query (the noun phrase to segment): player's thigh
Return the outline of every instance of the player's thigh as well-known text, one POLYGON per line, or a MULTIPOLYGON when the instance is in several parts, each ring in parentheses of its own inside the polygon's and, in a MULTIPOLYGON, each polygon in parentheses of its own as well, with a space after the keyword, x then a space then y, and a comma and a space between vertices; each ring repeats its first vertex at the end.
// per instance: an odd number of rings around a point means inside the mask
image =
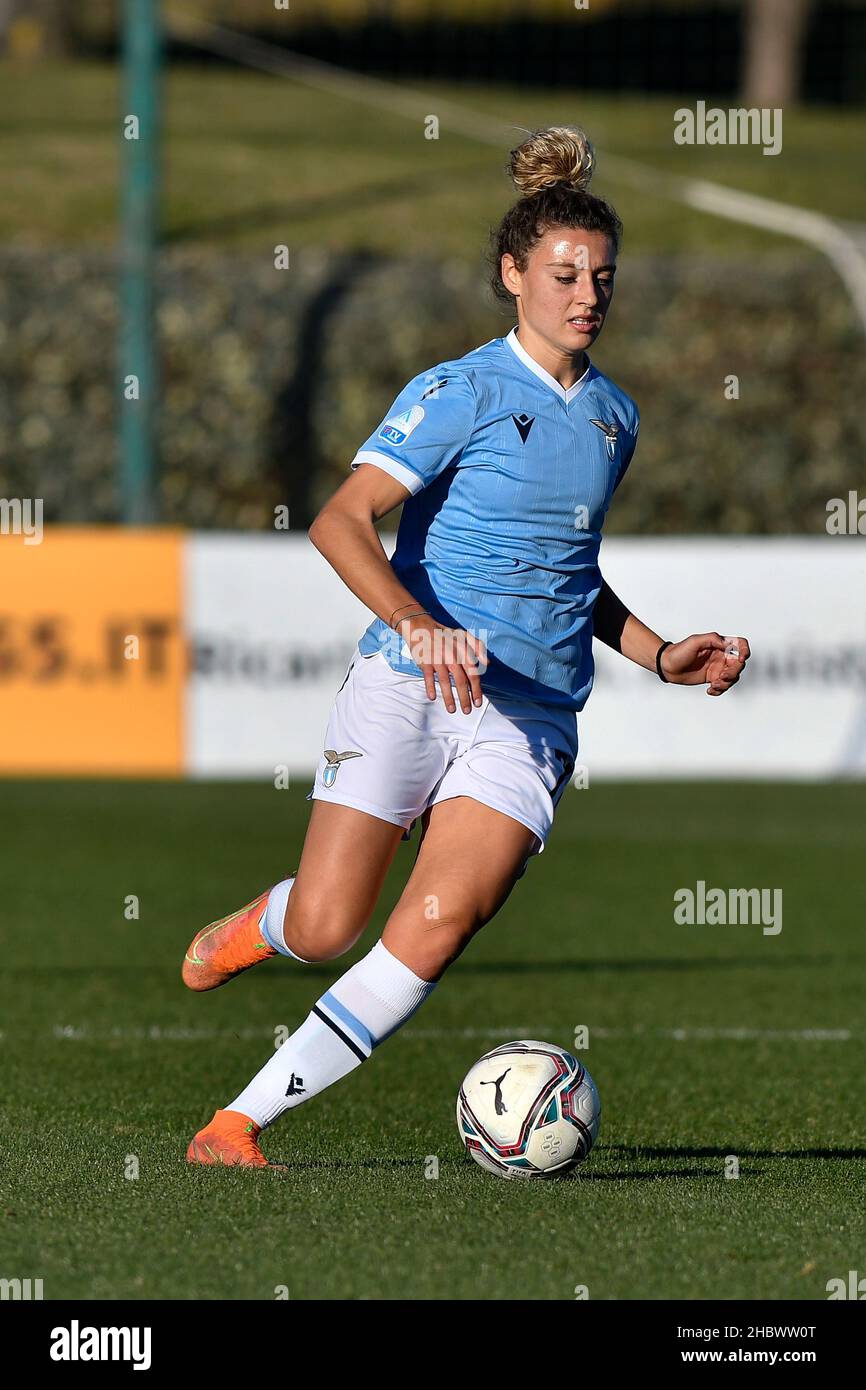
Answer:
POLYGON ((403 833, 401 827, 351 807, 314 800, 293 890, 289 896, 284 926, 287 945, 303 959, 330 959, 350 948, 363 931, 371 915, 403 833))
POLYGON ((425 817, 424 833, 413 870, 383 933, 383 944, 421 978, 436 980, 479 929, 496 914, 510 893, 536 843, 535 833, 516 819, 463 795, 435 804, 425 817))

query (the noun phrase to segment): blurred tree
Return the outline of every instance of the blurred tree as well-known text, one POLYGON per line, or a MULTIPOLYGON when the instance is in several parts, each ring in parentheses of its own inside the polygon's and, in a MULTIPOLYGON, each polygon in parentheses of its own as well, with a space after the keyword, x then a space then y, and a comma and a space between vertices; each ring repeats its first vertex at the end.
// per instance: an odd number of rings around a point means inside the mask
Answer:
POLYGON ((30 0, 29 6, 42 29, 44 50, 51 53, 60 53, 68 51, 70 36, 70 11, 73 7, 68 4, 68 0, 30 0))
POLYGON ((63 0, 0 0, 0 51, 7 52, 14 56, 31 57, 47 54, 64 53, 68 51, 70 32, 70 6, 63 0))
POLYGON ((813 0, 746 0, 742 86, 742 97, 747 106, 777 108, 799 101, 803 64, 804 41, 813 0))
POLYGON ((21 0, 0 0, 0 53, 6 53, 9 47, 11 30, 16 17, 19 12, 21 0))

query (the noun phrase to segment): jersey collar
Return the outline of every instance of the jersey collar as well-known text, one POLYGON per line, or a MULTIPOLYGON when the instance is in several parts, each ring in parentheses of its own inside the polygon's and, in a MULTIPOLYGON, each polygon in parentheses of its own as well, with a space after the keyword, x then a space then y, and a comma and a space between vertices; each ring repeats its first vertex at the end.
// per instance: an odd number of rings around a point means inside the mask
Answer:
POLYGON ((506 337, 504 341, 508 344, 521 362, 538 378, 557 394, 567 406, 579 394, 594 374, 594 369, 589 362, 583 375, 569 388, 565 388, 528 353, 517 337, 517 327, 515 326, 506 337))

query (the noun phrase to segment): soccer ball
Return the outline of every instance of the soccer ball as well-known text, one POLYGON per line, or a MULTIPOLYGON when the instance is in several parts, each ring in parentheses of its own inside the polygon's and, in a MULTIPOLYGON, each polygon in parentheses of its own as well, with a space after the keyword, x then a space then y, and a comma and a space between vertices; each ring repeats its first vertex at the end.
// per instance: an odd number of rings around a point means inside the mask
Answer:
POLYGON ((460 1090, 457 1103, 457 1126, 470 1157, 487 1170, 505 1178, 541 1178, 562 1174, 588 1156, 599 1132, 601 1105, 596 1086, 583 1064, 563 1049, 541 1041, 524 1040, 508 1043, 484 1055, 469 1071, 460 1090))

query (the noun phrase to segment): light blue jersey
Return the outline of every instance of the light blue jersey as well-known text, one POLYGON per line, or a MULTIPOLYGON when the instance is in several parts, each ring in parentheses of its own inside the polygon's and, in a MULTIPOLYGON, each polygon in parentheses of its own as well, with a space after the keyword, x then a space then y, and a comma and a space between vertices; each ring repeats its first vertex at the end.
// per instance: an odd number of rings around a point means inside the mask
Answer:
MULTIPOLYGON (((439 623, 478 634, 486 644, 490 664, 482 677, 483 690, 506 692, 574 710, 582 710, 593 684, 592 611, 602 585, 598 559, 604 515, 634 453, 640 417, 633 401, 591 364, 579 381, 566 390, 524 350, 514 331, 414 378, 399 395, 384 421, 359 450, 350 466, 372 463, 405 485, 412 495, 404 504, 392 566, 404 586, 439 623)), ((362 654, 381 650, 396 671, 422 676, 401 638, 377 617, 359 643, 362 654)))

